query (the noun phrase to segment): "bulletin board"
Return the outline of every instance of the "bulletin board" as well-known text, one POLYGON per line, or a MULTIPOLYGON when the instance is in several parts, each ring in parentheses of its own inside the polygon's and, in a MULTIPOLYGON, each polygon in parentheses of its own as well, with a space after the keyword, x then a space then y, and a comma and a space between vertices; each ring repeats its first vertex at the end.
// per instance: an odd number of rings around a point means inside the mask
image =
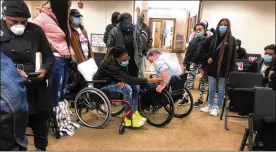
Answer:
POLYGON ((94 47, 104 47, 105 49, 106 45, 103 40, 104 36, 104 34, 96 34, 92 33, 91 36, 91 46, 94 47))

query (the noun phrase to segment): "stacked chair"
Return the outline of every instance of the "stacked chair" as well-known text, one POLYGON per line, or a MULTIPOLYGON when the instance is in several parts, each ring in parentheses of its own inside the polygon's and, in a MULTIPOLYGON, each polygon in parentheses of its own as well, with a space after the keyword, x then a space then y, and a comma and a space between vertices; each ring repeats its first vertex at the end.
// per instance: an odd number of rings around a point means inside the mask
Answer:
POLYGON ((238 72, 234 71, 229 74, 229 81, 226 87, 226 91, 225 98, 222 105, 222 110, 220 118, 221 121, 224 114, 225 118, 225 130, 229 130, 228 127, 228 117, 243 118, 248 118, 248 115, 253 112, 254 106, 254 95, 255 87, 262 87, 263 82, 263 78, 262 74, 258 73, 238 72), (232 115, 228 115, 229 110, 230 110, 239 114, 236 116, 232 115))
POLYGON ((275 113, 276 91, 268 88, 255 88, 254 101, 254 111, 249 115, 248 122, 248 126, 245 130, 244 136, 242 140, 241 145, 239 151, 243 151, 246 145, 248 145, 248 150, 251 151, 255 150, 268 151, 275 151, 276 149, 276 130, 275 113), (248 144, 246 144, 246 143, 248 139, 248 144))

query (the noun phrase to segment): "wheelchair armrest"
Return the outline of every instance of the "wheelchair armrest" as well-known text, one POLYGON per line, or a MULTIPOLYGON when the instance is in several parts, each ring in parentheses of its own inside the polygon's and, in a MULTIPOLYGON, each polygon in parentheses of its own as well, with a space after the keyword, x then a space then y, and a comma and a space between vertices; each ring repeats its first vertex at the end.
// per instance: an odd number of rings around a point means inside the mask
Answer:
POLYGON ((272 90, 272 88, 264 87, 254 87, 254 90, 272 90))
POLYGON ((86 83, 91 83, 89 84, 96 83, 107 83, 109 81, 105 80, 94 80, 92 81, 86 81, 86 83))
POLYGON ((235 91, 239 91, 252 92, 254 91, 254 88, 234 88, 231 90, 235 91))

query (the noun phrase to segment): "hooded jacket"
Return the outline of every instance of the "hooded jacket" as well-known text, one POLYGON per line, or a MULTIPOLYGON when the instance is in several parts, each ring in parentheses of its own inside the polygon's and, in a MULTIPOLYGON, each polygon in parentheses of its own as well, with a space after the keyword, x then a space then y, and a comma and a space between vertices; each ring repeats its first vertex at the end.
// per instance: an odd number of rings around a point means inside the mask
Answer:
POLYGON ((69 49, 66 40, 66 36, 62 29, 58 26, 58 22, 53 12, 43 8, 42 7, 41 11, 38 15, 33 21, 33 22, 41 27, 45 33, 48 40, 54 53, 58 53, 61 56, 67 56, 74 55, 73 49, 70 46, 69 49))
MULTIPOLYGON (((108 38, 107 45, 108 51, 111 47, 120 46, 125 48, 125 45, 123 35, 121 30, 119 26, 121 25, 119 24, 111 30, 108 38)), ((143 45, 142 40, 140 35, 138 34, 137 33, 136 28, 133 28, 133 41, 134 55, 134 59, 137 66, 137 67, 141 67, 141 65, 143 54, 143 49, 142 51, 143 45)))
POLYGON ((134 77, 129 75, 127 71, 127 68, 121 67, 118 63, 108 62, 104 61, 99 67, 96 73, 93 78, 95 80, 108 80, 106 81, 108 82, 104 83, 95 84, 95 87, 100 88, 101 88, 110 84, 113 83, 123 82, 128 84, 132 84, 143 85, 147 84, 147 79, 139 78, 134 77))

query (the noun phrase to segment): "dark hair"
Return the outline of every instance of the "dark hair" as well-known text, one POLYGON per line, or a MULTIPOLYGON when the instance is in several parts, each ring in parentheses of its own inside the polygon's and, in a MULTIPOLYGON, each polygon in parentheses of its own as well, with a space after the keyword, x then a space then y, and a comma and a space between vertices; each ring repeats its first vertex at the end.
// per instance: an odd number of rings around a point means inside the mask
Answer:
POLYGON ((276 45, 274 44, 272 44, 267 46, 263 49, 265 50, 269 49, 274 50, 274 53, 276 53, 276 45))
POLYGON ((143 19, 144 17, 144 13, 140 12, 137 14, 142 14, 143 19))
POLYGON ((240 41, 242 40, 238 39, 236 41, 236 45, 240 47, 242 42, 240 41))
POLYGON ((115 62, 117 58, 121 57, 123 55, 127 54, 127 50, 123 47, 118 46, 111 48, 108 52, 106 56, 104 57, 104 61, 107 62, 115 62))
POLYGON ((65 34, 66 36, 66 41, 69 48, 70 44, 70 37, 68 23, 68 15, 69 17, 68 7, 69 3, 68 0, 49 0, 43 5, 45 5, 50 2, 51 5, 51 9, 55 16, 57 20, 59 26, 65 34))
POLYGON ((131 24, 132 20, 132 16, 128 13, 125 13, 121 14, 119 21, 121 23, 126 22, 130 22, 131 24))
POLYGON ((205 29, 203 30, 206 30, 206 25, 203 23, 199 23, 195 25, 194 29, 195 31, 197 26, 201 26, 205 29))
POLYGON ((215 30, 216 29, 212 28, 209 30, 214 34, 215 34, 215 30))
POLYGON ((121 14, 118 12, 114 12, 112 15, 111 20, 112 24, 114 24, 118 22, 118 16, 121 14))
POLYGON ((147 57, 147 58, 151 56, 158 55, 156 54, 160 55, 163 54, 159 51, 157 50, 152 50, 148 52, 147 57))
POLYGON ((214 37, 213 41, 212 42, 215 48, 211 51, 215 52, 215 51, 217 44, 216 45, 219 36, 220 36, 219 28, 222 21, 226 21, 227 23, 227 29, 226 33, 224 33, 222 42, 221 43, 218 62, 217 74, 219 75, 222 61, 224 55, 224 51, 226 43, 227 41, 229 45, 229 50, 227 56, 228 54, 227 70, 225 71, 229 71, 230 67, 230 61, 233 49, 233 41, 232 37, 231 24, 229 19, 227 18, 222 18, 218 23, 214 37))

